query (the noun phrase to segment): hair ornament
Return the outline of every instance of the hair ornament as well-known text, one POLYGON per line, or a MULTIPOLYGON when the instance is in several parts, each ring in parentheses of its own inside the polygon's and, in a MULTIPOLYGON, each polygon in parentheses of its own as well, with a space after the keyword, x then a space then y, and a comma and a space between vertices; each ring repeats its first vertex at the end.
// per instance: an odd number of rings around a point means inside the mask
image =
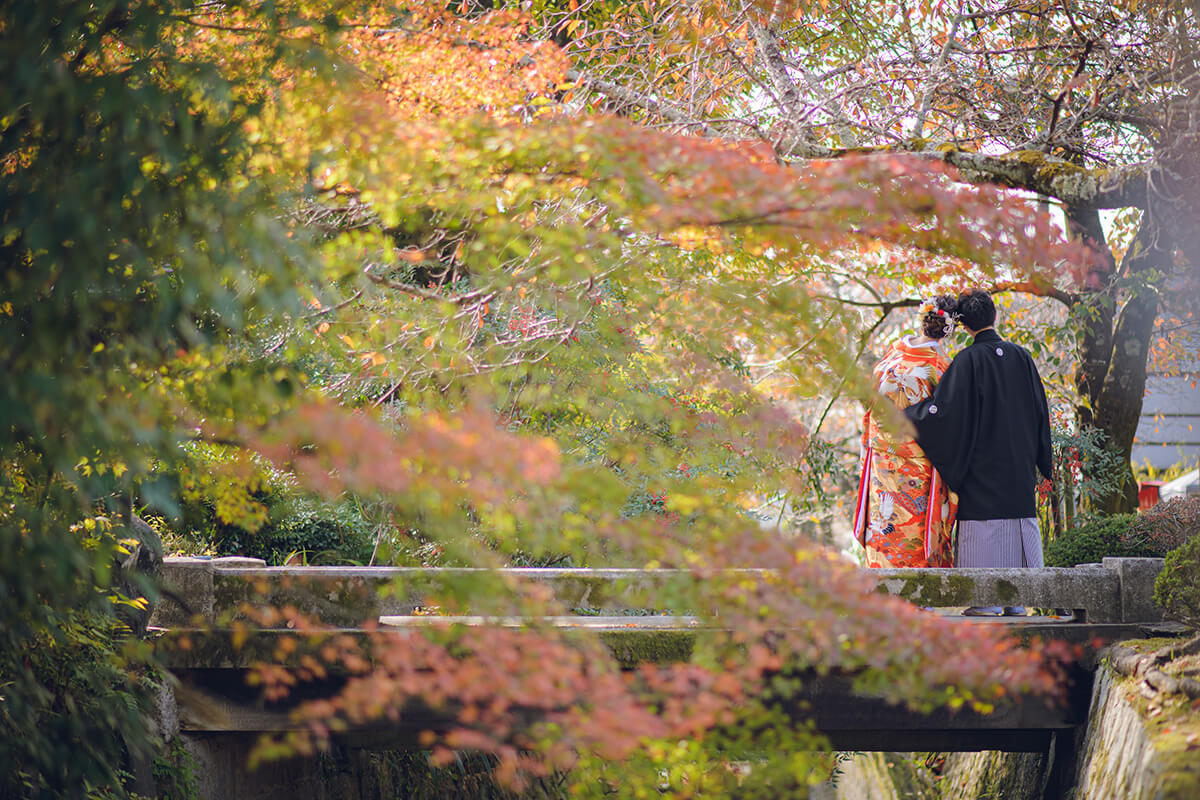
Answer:
POLYGON ((923 315, 934 314, 938 316, 944 317, 948 316, 945 310, 938 307, 934 299, 927 299, 922 301, 921 305, 919 307, 919 313, 923 315))

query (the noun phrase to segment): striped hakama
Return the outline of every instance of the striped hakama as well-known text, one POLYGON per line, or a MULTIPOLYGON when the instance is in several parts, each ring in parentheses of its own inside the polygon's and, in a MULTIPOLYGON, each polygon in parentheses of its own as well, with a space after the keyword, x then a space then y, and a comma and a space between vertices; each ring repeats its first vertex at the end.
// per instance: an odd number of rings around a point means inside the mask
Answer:
POLYGON ((958 520, 955 567, 1044 567, 1041 537, 1036 517, 1015 519, 971 520, 958 520))

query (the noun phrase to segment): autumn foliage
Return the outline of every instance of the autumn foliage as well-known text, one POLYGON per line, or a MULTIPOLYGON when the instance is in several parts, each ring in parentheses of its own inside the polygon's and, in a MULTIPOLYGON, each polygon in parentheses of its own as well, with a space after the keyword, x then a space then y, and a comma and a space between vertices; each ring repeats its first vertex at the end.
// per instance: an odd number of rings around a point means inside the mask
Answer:
MULTIPOLYGON (((682 569, 687 576, 645 599, 647 606, 693 614, 707 633, 691 663, 624 671, 596 642, 551 629, 476 627, 371 632, 366 650, 340 639, 302 663, 260 670, 272 696, 336 669, 352 675, 343 694, 301 707, 304 735, 262 744, 263 757, 321 746, 337 730, 431 710, 442 722, 420 740, 442 760, 455 748, 494 752, 509 784, 549 770, 573 769, 581 784, 659 787, 663 767, 683 753, 692 792, 748 781, 729 767, 764 742, 794 753, 817 742, 786 713, 806 676, 839 671, 897 703, 988 709, 1016 694, 1052 695, 1059 680, 1051 664, 990 628, 947 624, 900 601, 876 595, 851 564, 811 543, 797 529, 839 471, 820 435, 836 396, 871 398, 859 358, 871 333, 843 288, 914 287, 982 277, 1042 289, 1086 276, 1095 251, 1065 238, 1042 208, 997 188, 963 185, 960 171, 927 154, 868 148, 795 162, 793 129, 764 118, 763 136, 638 116, 619 103, 598 103, 576 70, 619 48, 622 30, 660 31, 667 40, 650 74, 663 104, 689 98, 688 54, 696 48, 728 65, 754 54, 757 13, 730 28, 714 2, 689 13, 648 3, 493 4, 297 2, 192 6, 153 0, 71 13, 72 32, 46 66, 67 88, 19 76, 40 118, 4 120, 3 197, 48 197, 75 180, 105 213, 94 226, 79 208, 46 222, 36 203, 6 207, 0 251, 12 301, 0 295, 0 352, 15 381, 4 406, 22 410, 5 438, 3 531, 13 550, 56 541, 66 555, 10 558, 11 562, 78 564, 85 594, 106 585, 115 536, 89 550, 64 534, 83 508, 128 515, 131 503, 161 510, 199 497, 251 532, 266 515, 254 497, 269 469, 326 498, 351 497, 386 508, 388 536, 429 543, 430 565, 502 566, 513 562, 682 569), (56 488, 53 516, 46 509, 29 474, 56 488), (54 104, 66 96, 84 98, 60 120, 54 104), (111 109, 117 95, 144 114, 111 109)), ((485 575, 445 589, 442 608, 534 616, 566 611, 535 590, 485 575)), ((722 116, 754 98, 753 80, 729 81, 697 106, 722 116)), ((54 584, 48 577, 20 608, 53 609, 54 584)), ((818 761, 797 756, 780 767, 802 785, 818 761)), ((32 16, 29 30, 59 31, 57 17, 32 16)), ((815 7, 795 6, 796 21, 821 26, 815 7)), ((650 68, 631 58, 607 76, 650 68)))
MULTIPOLYGON (((863 397, 868 393, 819 295, 812 265, 871 248, 912 254, 941 270, 997 270, 1048 283, 1086 265, 1087 251, 1064 240, 1044 213, 995 189, 963 187, 952 169, 916 156, 874 153, 792 166, 766 144, 666 131, 573 105, 569 59, 524 10, 471 13, 410 3, 389 22, 378 9, 351 14, 315 42, 346 77, 291 76, 248 126, 267 143, 255 163, 276 182, 308 188, 291 212, 297 229, 317 228, 328 280, 313 286, 305 313, 279 326, 327 365, 289 411, 249 426, 239 415, 207 417, 201 435, 240 441, 318 492, 387 498, 397 524, 437 543, 447 563, 501 565, 512 554, 564 554, 577 564, 683 567, 693 578, 646 601, 693 611, 713 633, 693 663, 622 671, 596 643, 551 630, 431 627, 424 632, 375 632, 366 653, 334 647, 301 671, 311 678, 347 666, 354 676, 339 697, 302 707, 311 739, 291 737, 262 748, 262 755, 315 746, 340 728, 386 722, 421 709, 443 715, 421 738, 440 760, 453 749, 483 750, 501 758, 497 775, 517 785, 529 775, 642 756, 647 741, 691 738, 720 752, 735 729, 779 725, 779 708, 809 672, 842 671, 897 702, 990 708, 1013 693, 1053 693, 1057 678, 1042 659, 989 629, 946 625, 900 601, 871 595, 853 566, 754 520, 754 508, 782 493, 806 493, 811 431, 785 409, 796 393, 847 381, 863 397), (738 363, 754 347, 766 353, 795 349, 786 390, 763 392, 738 363)), ((556 610, 544 597, 481 579, 446 596, 445 605, 535 617, 556 610)), ((180 27, 197 52, 219 53, 275 35, 252 26, 230 31, 193 16, 180 27)), ((297 673, 267 666, 261 676, 271 694, 289 690, 297 673)))

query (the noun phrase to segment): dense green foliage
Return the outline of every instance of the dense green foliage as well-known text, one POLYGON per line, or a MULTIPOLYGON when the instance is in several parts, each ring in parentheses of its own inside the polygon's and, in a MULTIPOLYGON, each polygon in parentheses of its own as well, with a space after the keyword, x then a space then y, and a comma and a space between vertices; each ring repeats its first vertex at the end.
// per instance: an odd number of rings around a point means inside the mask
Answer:
POLYGON ((258 557, 273 565, 292 564, 367 564, 378 553, 381 535, 389 530, 386 517, 381 517, 378 506, 347 495, 332 500, 318 497, 298 487, 295 478, 273 469, 261 460, 244 463, 224 449, 190 446, 185 448, 188 460, 181 471, 163 477, 183 487, 174 513, 161 509, 154 518, 168 551, 178 554, 258 557), (234 465, 246 466, 230 477, 211 479, 234 465))
POLYGON ((267 520, 252 530, 237 523, 222 521, 208 504, 183 504, 183 517, 164 521, 164 525, 175 529, 169 536, 169 543, 177 554, 237 555, 264 559, 269 565, 281 565, 287 562, 308 565, 329 564, 368 564, 376 550, 377 529, 365 515, 359 503, 351 498, 333 503, 297 493, 258 498, 267 508, 267 520))
POLYGON ((1045 555, 1047 565, 1063 567, 1084 563, 1098 563, 1103 557, 1147 557, 1162 558, 1200 534, 1200 498, 1183 498, 1159 503, 1137 514, 1085 515, 1078 518, 1075 526, 1061 533, 1047 545, 1045 555))
POLYGON ((206 407, 248 414, 278 395, 269 365, 218 365, 213 357, 265 308, 284 309, 294 292, 296 244, 270 212, 249 173, 243 123, 251 107, 237 101, 211 64, 187 58, 172 47, 162 28, 186 3, 111 0, 104 2, 4 2, 0 27, 0 293, 0 567, 0 732, 0 793, 6 797, 84 797, 92 793, 121 793, 127 752, 148 752, 153 743, 138 663, 111 635, 114 610, 109 587, 134 497, 172 506, 158 471, 183 455, 176 443, 192 434, 206 407))
POLYGON ((1076 526, 1079 515, 1094 507, 1099 499, 1119 489, 1126 469, 1118 455, 1106 446, 1104 436, 1098 429, 1086 425, 1080 426, 1061 412, 1052 414, 1053 482, 1048 488, 1044 485, 1039 497, 1039 523, 1044 535, 1049 538, 1058 537, 1076 526))
MULTIPOLYGON (((830 391, 869 396, 844 332, 862 327, 853 310, 813 292, 833 261, 881 253, 976 260, 985 271, 1037 272, 1079 256, 1024 199, 960 187, 922 160, 851 158, 816 169, 792 169, 761 143, 701 139, 583 110, 567 98, 567 59, 553 42, 534 38, 525 10, 462 14, 438 4, 408 3, 399 11, 315 0, 254 5, 142 0, 5 4, 0 43, 0 371, 0 614, 0 795, 19 797, 121 796, 132 759, 157 745, 147 717, 148 661, 137 644, 117 641, 114 606, 143 602, 115 592, 114 565, 138 509, 216 551, 307 559, 329 549, 361 562, 380 526, 399 533, 385 544, 388 559, 414 545, 449 563, 482 565, 570 558, 582 564, 679 566, 689 577, 658 591, 660 604, 721 617, 693 662, 625 674, 600 646, 549 631, 493 628, 392 638, 380 645, 377 669, 354 675, 342 696, 311 706, 312 736, 263 745, 265 755, 287 755, 328 735, 331 713, 368 721, 415 698, 462 707, 454 729, 430 743, 440 764, 464 748, 491 753, 508 784, 565 769, 599 793, 614 785, 652 793, 799 790, 825 763, 808 753, 819 744, 778 710, 809 669, 853 671, 890 701, 986 709, 1015 692, 1049 693, 1056 679, 1037 659, 991 629, 950 626, 899 601, 870 594, 853 567, 760 521, 804 513, 826 451, 812 442, 829 412, 830 391), (776 753, 745 776, 729 760, 776 753), (815 407, 808 426, 790 408, 815 407)), ((481 612, 546 613, 546 599, 483 572, 444 592, 481 612)), ((365 663, 349 653, 321 651, 331 670, 365 663)))
POLYGON ((1166 556, 1164 568, 1155 581, 1155 600, 1165 611, 1168 617, 1181 621, 1195 628, 1200 628, 1200 535, 1195 535, 1184 544, 1166 556))
POLYGON ((1127 513, 1108 516, 1086 516, 1081 518, 1076 526, 1051 541, 1045 551, 1045 564, 1055 567, 1068 567, 1084 563, 1098 563, 1105 557, 1132 557, 1149 555, 1144 550, 1126 545, 1125 537, 1135 516, 1127 513))
POLYGON ((133 661, 124 650, 113 619, 89 613, 63 613, 33 638, 24 641, 19 660, 5 653, 4 709, 0 721, 4 766, 12 771, 0 776, 0 789, 5 797, 122 797, 122 785, 133 770, 136 759, 148 759, 154 748, 147 736, 151 694, 148 677, 130 671, 133 661), (8 670, 20 669, 19 676, 8 670))

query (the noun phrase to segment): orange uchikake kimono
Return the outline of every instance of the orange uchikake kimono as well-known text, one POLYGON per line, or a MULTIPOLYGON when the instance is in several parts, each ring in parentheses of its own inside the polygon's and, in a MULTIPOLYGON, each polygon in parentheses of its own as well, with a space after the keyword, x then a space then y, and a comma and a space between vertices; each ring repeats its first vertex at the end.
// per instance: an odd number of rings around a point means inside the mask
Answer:
MULTIPOLYGON (((863 455, 853 532, 866 551, 867 566, 874 568, 889 567, 948 567, 953 565, 951 537, 957 502, 914 440, 881 430, 869 411, 864 417, 863 455)), ((929 396, 949 363, 938 342, 915 344, 911 335, 893 343, 885 356, 874 368, 877 389, 902 409, 929 396)))

